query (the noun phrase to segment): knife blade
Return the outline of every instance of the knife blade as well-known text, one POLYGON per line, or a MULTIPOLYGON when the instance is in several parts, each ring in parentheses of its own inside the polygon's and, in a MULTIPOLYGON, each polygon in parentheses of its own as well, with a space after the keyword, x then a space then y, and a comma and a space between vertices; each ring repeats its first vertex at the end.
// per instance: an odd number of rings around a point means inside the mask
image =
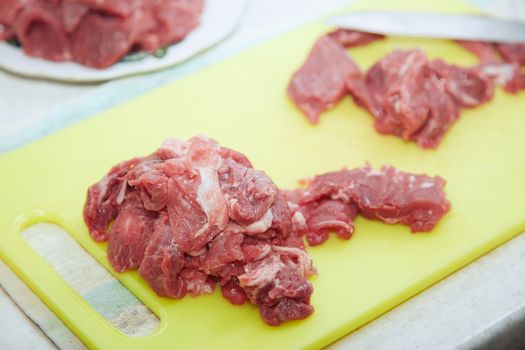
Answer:
POLYGON ((327 19, 326 23, 342 28, 386 35, 465 40, 512 43, 525 43, 525 23, 500 19, 479 15, 451 14, 420 12, 373 11, 361 11, 340 15, 327 19))

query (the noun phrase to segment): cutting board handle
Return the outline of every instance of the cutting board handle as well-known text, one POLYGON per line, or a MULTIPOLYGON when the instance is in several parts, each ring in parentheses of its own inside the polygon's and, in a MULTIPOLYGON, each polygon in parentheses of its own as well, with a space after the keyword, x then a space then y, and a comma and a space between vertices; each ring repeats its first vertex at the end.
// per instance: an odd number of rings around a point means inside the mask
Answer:
POLYGON ((155 336, 139 337, 131 337, 124 334, 110 324, 80 295, 63 280, 58 274, 23 238, 20 233, 28 227, 38 223, 51 223, 63 227, 66 231, 71 232, 58 215, 32 210, 17 216, 12 223, 11 227, 2 227, 0 231, 4 233, 0 242, 2 258, 11 268, 44 303, 81 339, 88 348, 94 348, 103 344, 105 348, 114 348, 116 344, 127 349, 144 348, 143 339, 155 336), (96 343, 90 340, 97 338, 96 343))

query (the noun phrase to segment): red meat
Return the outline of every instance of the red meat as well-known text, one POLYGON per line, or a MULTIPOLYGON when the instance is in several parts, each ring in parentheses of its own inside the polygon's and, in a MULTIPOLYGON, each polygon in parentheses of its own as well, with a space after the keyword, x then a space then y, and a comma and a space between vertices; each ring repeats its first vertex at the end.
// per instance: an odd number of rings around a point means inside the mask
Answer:
POLYGON ((89 8, 112 15, 116 15, 122 17, 126 17, 131 16, 132 12, 140 8, 144 2, 147 2, 147 0, 63 0, 64 3, 81 4, 89 8))
POLYGON ((459 117, 459 107, 474 107, 484 103, 491 99, 493 95, 493 82, 477 68, 465 68, 447 64, 441 60, 428 61, 422 51, 416 49, 405 51, 395 50, 370 68, 363 79, 352 78, 347 81, 348 90, 353 97, 357 104, 369 110, 375 118, 375 126, 378 132, 385 134, 393 134, 401 137, 406 140, 412 140, 424 148, 433 148, 437 147, 445 133, 459 117))
POLYGON ((130 51, 138 37, 154 27, 155 23, 141 11, 136 11, 131 16, 124 19, 95 12, 91 12, 86 15, 75 31, 71 36, 71 48, 72 56, 75 61, 87 66, 97 68, 105 68, 110 66, 115 63, 130 51))
POLYGON ((493 84, 487 77, 476 69, 463 68, 458 66, 446 64, 443 60, 434 60, 429 64, 432 69, 444 84, 447 91, 460 107, 476 107, 490 100, 493 95, 493 84))
POLYGON ((139 269, 139 274, 148 282, 151 287, 158 295, 176 298, 181 298, 186 294, 186 290, 183 279, 179 275, 183 268, 185 262, 183 253, 179 250, 173 236, 168 216, 166 212, 162 212, 155 224, 154 230, 145 250, 144 258, 139 269))
POLYGON ((503 59, 505 61, 509 63, 515 63, 521 66, 525 65, 525 43, 521 44, 495 44, 496 49, 503 59))
POLYGON ((35 2, 22 10, 20 10, 15 27, 16 31, 16 35, 27 55, 43 58, 54 61, 62 61, 71 59, 69 47, 69 40, 62 25, 62 20, 57 13, 59 11, 56 6, 48 5, 42 5, 39 3, 35 2))
POLYGON ((204 6, 203 0, 155 0, 146 6, 151 6, 151 14, 156 20, 156 28, 150 31, 155 36, 158 43, 158 47, 163 47, 167 45, 181 40, 189 34, 194 29, 199 25, 199 18, 204 6))
POLYGON ((84 207, 83 216, 93 239, 97 241, 103 241, 107 239, 106 231, 109 225, 117 216, 126 194, 128 186, 126 182, 126 177, 129 171, 135 167, 141 160, 141 158, 135 158, 120 163, 113 167, 103 179, 88 188, 86 202, 84 207))
POLYGON ((496 53, 494 45, 491 43, 475 41, 471 41, 457 40, 456 42, 460 45, 467 50, 471 52, 479 58, 482 64, 491 64, 500 62, 500 59, 496 53))
POLYGON ((345 48, 349 48, 366 45, 375 41, 384 39, 386 37, 384 35, 368 33, 357 31, 345 29, 338 29, 334 31, 326 34, 331 38, 337 42, 345 48))
POLYGON ((14 33, 13 29, 6 25, 0 23, 0 41, 4 40, 8 40, 12 38, 14 34, 14 33))
POLYGON ((127 194, 118 214, 108 234, 108 258, 113 268, 118 272, 122 272, 139 267, 144 257, 144 252, 147 244, 153 231, 153 225, 156 219, 157 213, 146 210, 142 204, 139 194, 134 191, 127 194))
POLYGON ((31 0, 2 0, 0 3, 0 23, 1 23, 7 26, 14 26, 20 11, 27 5, 35 1, 31 0))
POLYGON ((117 165, 98 183, 90 186, 84 210, 85 221, 94 239, 109 241, 108 258, 116 271, 139 268, 139 273, 157 294, 180 299, 187 294, 194 296, 211 293, 219 282, 224 297, 234 304, 241 304, 248 300, 260 307, 262 317, 268 324, 277 325, 286 321, 304 318, 314 311, 309 302, 313 288, 306 278, 316 271, 302 244, 290 236, 292 217, 283 196, 275 185, 263 172, 254 170, 245 156, 233 150, 221 147, 214 141, 204 137, 197 137, 189 141, 167 140, 160 149, 147 157, 134 159, 117 165), (105 233, 113 220, 110 232, 105 233), (268 272, 275 278, 268 279, 268 272))
POLYGON ((89 7, 83 4, 69 1, 64 1, 62 8, 62 19, 64 28, 67 33, 73 32, 78 26, 84 17, 86 16, 90 9, 89 7))
MULTIPOLYGON (((357 206, 359 213, 368 218, 382 221, 389 224, 398 223, 410 226, 412 232, 430 231, 450 209, 450 204, 446 198, 444 191, 445 182, 442 178, 402 172, 392 167, 385 166, 379 171, 375 171, 371 166, 367 166, 350 170, 345 169, 338 171, 316 176, 307 183, 307 188, 287 193, 290 207, 298 221, 306 222, 306 234, 316 234, 317 227, 308 223, 312 217, 312 208, 317 209, 317 215, 327 222, 333 221, 343 228, 347 225, 350 235, 353 231, 352 221, 355 216, 355 211, 350 211, 346 218, 340 211, 334 210, 335 203, 327 207, 326 203, 339 202, 341 206, 357 206)), ((326 239, 322 236, 320 243, 326 239)))
POLYGON ((199 21, 203 8, 203 0, 2 0, 0 4, 0 40, 5 40, 15 36, 21 44, 26 54, 54 61, 63 61, 72 60, 87 66, 101 69, 111 66, 131 51, 138 50, 152 52, 181 40, 199 25, 199 21))
POLYGON ((351 77, 360 75, 359 69, 346 53, 345 49, 331 38, 325 36, 318 39, 305 62, 299 70, 295 72, 288 86, 288 94, 297 106, 308 118, 313 123, 317 123, 321 112, 332 107, 336 103, 346 94, 345 81, 351 77))

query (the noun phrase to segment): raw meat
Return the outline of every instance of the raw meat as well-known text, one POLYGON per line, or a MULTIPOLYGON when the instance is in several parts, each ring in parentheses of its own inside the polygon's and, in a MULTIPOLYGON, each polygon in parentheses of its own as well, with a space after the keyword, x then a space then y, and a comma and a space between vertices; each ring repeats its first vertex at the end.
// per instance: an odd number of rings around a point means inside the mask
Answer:
POLYGON ((14 34, 14 32, 11 28, 6 25, 0 23, 0 41, 4 40, 8 40, 12 38, 14 34))
POLYGON ((369 110, 375 118, 375 127, 379 133, 396 135, 406 140, 412 140, 422 147, 427 148, 433 148, 437 146, 447 130, 459 116, 459 112, 456 99, 462 103, 475 105, 475 101, 483 102, 492 96, 492 88, 490 82, 475 72, 439 61, 429 62, 421 50, 416 49, 407 51, 398 50, 394 51, 372 66, 363 78, 352 78, 347 80, 347 87, 357 104, 369 110), (480 97, 479 89, 484 93, 480 97), (470 77, 478 80, 469 81, 470 77))
POLYGON ((473 68, 480 73, 491 79, 497 84, 502 86, 508 92, 514 94, 525 87, 521 84, 524 75, 521 71, 521 66, 525 65, 525 44, 496 44, 485 42, 458 41, 459 44, 476 55, 480 60, 480 66, 473 68))
POLYGON ((430 67, 437 76, 444 84, 446 90, 459 106, 464 107, 476 107, 490 100, 493 95, 493 85, 486 75, 474 68, 469 69, 447 64, 443 61, 438 59, 430 62, 430 67))
POLYGON ((503 59, 505 61, 509 63, 515 63, 521 66, 525 66, 525 43, 521 44, 495 44, 496 49, 503 59))
POLYGON ((386 37, 384 35, 374 34, 345 29, 338 29, 326 35, 336 41, 341 45, 346 48, 350 48, 358 46, 366 45, 375 41, 384 39, 386 37))
POLYGON ((471 41, 457 40, 456 42, 460 45, 467 50, 471 52, 479 58, 482 64, 490 64, 499 63, 500 59, 496 52, 493 44, 485 42, 471 41))
POLYGON ((323 36, 316 42, 303 66, 294 74, 288 86, 288 94, 293 101, 312 123, 318 123, 320 113, 333 106, 346 94, 350 94, 358 105, 368 110, 375 117, 374 126, 380 134, 390 134, 415 142, 423 148, 434 148, 438 146, 446 132, 459 117, 461 108, 469 108, 476 107, 491 100, 493 96, 495 83, 501 85, 508 93, 515 93, 524 88, 525 75, 519 66, 525 63, 525 44, 497 44, 469 41, 457 41, 461 46, 475 54, 482 61, 478 67, 461 67, 449 64, 439 59, 430 61, 422 51, 418 49, 393 51, 377 62, 362 76, 359 69, 343 49, 367 44, 384 38, 384 36, 343 29, 338 29, 323 36), (503 58, 507 63, 502 62, 498 52, 503 58))
POLYGON ((350 58, 343 47, 335 41, 329 37, 323 35, 315 44, 303 65, 298 71, 294 73, 288 87, 288 94, 297 106, 308 118, 313 123, 317 123, 321 112, 330 108, 342 98, 346 93, 345 81, 351 77, 360 76, 360 72, 357 66, 350 58))
POLYGON ((72 59, 69 50, 69 41, 62 25, 62 18, 56 14, 58 10, 56 6, 48 5, 41 5, 35 2, 33 5, 29 5, 21 10, 15 26, 16 30, 16 35, 27 55, 44 58, 54 61, 63 61, 72 59))
POLYGON ((241 304, 248 301, 259 306, 262 319, 270 325, 278 325, 287 321, 306 318, 314 311, 309 299, 314 289, 307 279, 315 270, 300 239, 291 235, 292 215, 281 192, 264 172, 253 169, 247 158, 238 152, 220 146, 214 141, 205 137, 197 137, 186 141, 169 139, 155 152, 147 157, 135 158, 117 165, 100 181, 89 188, 84 211, 84 219, 93 238, 98 241, 109 240, 108 259, 115 270, 120 272, 138 268, 140 274, 157 294, 173 298, 212 293, 217 283, 221 286, 223 296, 233 304, 241 304))
POLYGON ((129 52, 138 50, 153 52, 183 39, 199 25, 199 19, 203 9, 203 0, 59 0, 53 1, 31 0, 3 0, 0 4, 0 40, 10 39, 14 35, 21 44, 24 52, 28 55, 55 61, 66 61, 71 60, 90 67, 102 69, 113 65, 129 52))
POLYGON ((305 234, 311 245, 323 243, 328 237, 328 232, 334 230, 341 238, 349 239, 354 231, 353 220, 358 213, 368 218, 382 221, 389 224, 399 223, 410 226, 412 232, 430 232, 441 219, 450 210, 450 204, 444 192, 445 180, 439 177, 430 177, 426 175, 405 173, 389 166, 382 167, 380 171, 375 170, 369 165, 351 170, 345 169, 316 176, 310 180, 306 181, 306 188, 287 192, 286 196, 294 216, 294 231, 298 234, 305 234))

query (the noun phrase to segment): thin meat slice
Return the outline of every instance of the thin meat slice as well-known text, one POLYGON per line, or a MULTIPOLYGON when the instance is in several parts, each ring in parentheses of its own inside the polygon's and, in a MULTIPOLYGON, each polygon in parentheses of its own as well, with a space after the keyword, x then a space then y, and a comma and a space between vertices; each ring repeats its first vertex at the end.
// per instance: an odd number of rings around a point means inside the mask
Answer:
POLYGON ((11 39, 14 35, 14 30, 10 27, 6 25, 0 23, 0 41, 7 40, 11 39))
POLYGON ((271 253, 263 259, 247 264, 245 268, 246 272, 239 277, 239 283, 252 303, 259 305, 261 316, 268 324, 276 326, 288 321, 307 318, 314 310, 310 303, 310 298, 313 291, 312 285, 307 281, 307 277, 317 272, 307 254, 301 249, 286 247, 273 246, 271 253))
POLYGON ((74 60, 84 65, 95 68, 105 68, 111 66, 128 53, 141 34, 142 34, 153 28, 155 24, 153 20, 147 16, 143 11, 136 11, 128 17, 122 18, 114 16, 110 16, 95 12, 88 13, 71 36, 71 52, 74 60))
POLYGON ((167 207, 176 241, 182 251, 192 254, 199 254, 207 243, 221 231, 226 228, 228 221, 228 209, 224 194, 221 190, 217 171, 223 162, 219 152, 220 148, 217 144, 206 139, 195 138, 190 144, 188 152, 184 158, 174 158, 166 161, 161 169, 169 176, 168 185, 168 196, 167 207))
POLYGON ((345 29, 341 28, 326 34, 331 38, 337 42, 345 48, 349 48, 366 45, 376 41, 384 39, 385 37, 384 35, 362 32, 353 30, 345 29))
POLYGON ((113 224, 108 235, 108 257, 111 264, 115 271, 120 272, 138 268, 141 264, 143 259, 146 246, 153 231, 153 227, 157 214, 146 210, 143 206, 138 192, 132 192, 127 195, 113 224))
POLYGON ((346 240, 350 239, 354 231, 353 221, 357 214, 357 208, 354 203, 345 200, 326 198, 302 204, 300 203, 303 190, 294 190, 286 193, 290 206, 293 207, 294 215, 294 230, 296 234, 305 235, 309 245, 314 246, 322 244, 328 239, 331 232, 335 233, 341 238, 346 240))
POLYGON ((241 261, 244 259, 244 255, 241 246, 244 236, 242 231, 238 225, 232 225, 222 232, 210 243, 209 248, 204 264, 204 270, 209 272, 216 271, 224 266, 236 261, 241 261))
POLYGON ((347 87, 357 104, 366 109, 375 117, 375 129, 382 134, 392 134, 407 140, 415 141, 422 148, 434 148, 438 146, 446 132, 459 117, 460 107, 475 107, 492 99, 494 86, 492 80, 477 68, 465 68, 448 64, 441 60, 429 61, 421 50, 405 50, 397 50, 392 52, 371 67, 363 78, 351 78, 347 80, 347 87))
POLYGON ((459 117, 459 109, 453 98, 447 93, 446 84, 441 81, 435 74, 431 73, 425 81, 425 89, 428 95, 428 102, 429 114, 426 123, 414 134, 412 134, 410 138, 423 148, 434 148, 438 146, 446 132, 459 117))
POLYGON ((521 66, 525 65, 525 43, 520 44, 495 44, 496 49, 503 59, 505 61, 509 63, 515 63, 521 66))
POLYGON ((112 15, 116 15, 122 17, 127 17, 131 15, 133 11, 138 10, 141 6, 147 0, 63 0, 64 3, 73 4, 80 4, 99 11, 112 15))
POLYGON ((6 27, 11 26, 11 27, 15 25, 19 14, 22 9, 31 2, 28 0, 2 0, 0 3, 0 23, 6 26, 6 27))
POLYGON ((173 298, 181 298, 185 296, 186 292, 184 281, 179 275, 185 264, 184 255, 178 248, 172 233, 167 212, 162 212, 155 224, 154 230, 145 250, 144 257, 139 269, 139 273, 148 283, 153 290, 160 296, 167 296, 173 298))
POLYGON ((78 26, 84 17, 86 16, 90 9, 88 6, 82 3, 78 2, 66 1, 62 1, 62 19, 64 28, 67 33, 72 33, 78 26))
POLYGON ((134 187, 140 194, 145 209, 153 211, 160 211, 166 206, 168 199, 168 176, 156 167, 162 163, 162 161, 153 157, 153 158, 144 160, 137 164, 128 174, 128 181, 129 185, 134 187))
POLYGON ((446 198, 444 187, 446 183, 441 177, 431 177, 421 174, 409 174, 388 166, 382 167, 380 171, 376 171, 368 166, 353 171, 352 178, 361 185, 350 192, 361 213, 367 217, 380 220, 386 223, 399 223, 410 226, 412 232, 429 232, 450 209, 450 204, 446 198))
POLYGON ((321 112, 330 108, 342 98, 346 93, 346 80, 353 76, 360 76, 359 69, 347 54, 344 48, 331 38, 324 36, 319 39, 315 44, 305 62, 299 70, 295 72, 288 86, 288 94, 297 106, 307 117, 313 123, 317 123, 321 112))
POLYGON ((242 287, 240 287, 239 282, 237 278, 232 278, 228 280, 228 281, 221 285, 221 291, 224 298, 228 300, 231 304, 236 305, 241 305, 245 303, 248 299, 248 298, 242 287))
MULTIPOLYGON (((469 70, 481 75, 491 80, 496 84, 501 85, 507 93, 516 94, 521 88, 521 66, 525 64, 525 44, 497 44, 485 42, 461 41, 457 42, 466 49, 474 53, 480 60, 480 65, 469 70)), ((477 84, 474 80, 473 84, 477 84)))
POLYGON ((433 71, 444 84, 447 91, 460 107, 476 107, 490 100, 493 96, 494 87, 492 81, 478 70, 471 68, 464 68, 454 65, 447 64, 442 60, 435 60, 430 62, 430 66, 433 71))
POLYGON ((497 53, 493 44, 492 43, 476 41, 456 40, 458 44, 467 50, 471 52, 479 58, 482 64, 490 64, 499 63, 500 59, 497 53))
POLYGON ((496 84, 500 85, 509 93, 513 94, 517 93, 521 89, 523 89, 523 85, 521 83, 523 74, 519 65, 515 63, 497 63, 495 64, 487 64, 481 65, 475 68, 479 73, 485 76, 490 79, 496 84))
POLYGON ((30 56, 38 57, 54 61, 65 61, 71 59, 70 47, 70 43, 62 24, 62 19, 57 13, 58 10, 56 6, 45 6, 35 2, 34 4, 23 9, 19 16, 15 27, 16 35, 22 46, 25 53, 30 56))
POLYGON ((97 241, 103 241, 107 239, 106 231, 112 220, 116 218, 123 202, 127 191, 127 174, 132 169, 141 161, 141 158, 135 158, 122 162, 113 167, 103 179, 88 188, 86 201, 84 205, 83 216, 85 222, 93 239, 97 241))
MULTIPOLYGON (((343 203, 356 205, 360 214, 368 218, 382 221, 389 224, 399 223, 410 226, 412 232, 424 232, 431 231, 434 227, 450 209, 450 204, 445 195, 444 188, 446 182, 438 176, 432 177, 422 174, 414 174, 403 172, 389 166, 382 167, 380 171, 374 170, 370 165, 351 170, 345 169, 316 176, 308 182, 306 188, 292 192, 288 197, 290 207, 293 212, 307 213, 307 217, 312 207, 316 208, 327 201, 338 201, 343 203)), ((332 210, 331 218, 337 220, 339 213, 332 210)), ((325 211, 324 219, 330 218, 330 211, 325 211)), ((310 225, 305 225, 310 233, 310 225)), ((346 222, 351 224, 351 219, 346 222)))
MULTIPOLYGON (((221 188, 227 203, 230 219, 242 225, 248 225, 260 221, 268 212, 270 207, 275 201, 278 190, 271 180, 261 171, 249 168, 241 164, 234 162, 226 162, 219 170, 219 180, 221 188)), ((258 231, 265 232, 272 223, 271 217, 266 227, 263 227, 258 231)))
MULTIPOLYGON (((429 116, 428 95, 425 89, 426 68, 427 60, 425 55, 420 49, 404 51, 398 50, 394 51, 372 66, 366 74, 365 80, 366 88, 357 86, 362 89, 368 89, 370 96, 362 98, 364 105, 374 107, 371 110, 375 117, 375 127, 380 133, 397 135, 407 140, 425 124, 429 116)), ((349 84, 350 94, 354 93, 355 84, 349 84)), ((355 96, 367 96, 358 89, 355 96)))
POLYGON ((151 14, 156 20, 156 27, 150 33, 154 34, 158 43, 158 47, 163 47, 169 44, 180 41, 199 25, 200 21, 200 15, 204 6, 203 0, 159 0, 153 1, 154 5, 151 8, 151 14))

